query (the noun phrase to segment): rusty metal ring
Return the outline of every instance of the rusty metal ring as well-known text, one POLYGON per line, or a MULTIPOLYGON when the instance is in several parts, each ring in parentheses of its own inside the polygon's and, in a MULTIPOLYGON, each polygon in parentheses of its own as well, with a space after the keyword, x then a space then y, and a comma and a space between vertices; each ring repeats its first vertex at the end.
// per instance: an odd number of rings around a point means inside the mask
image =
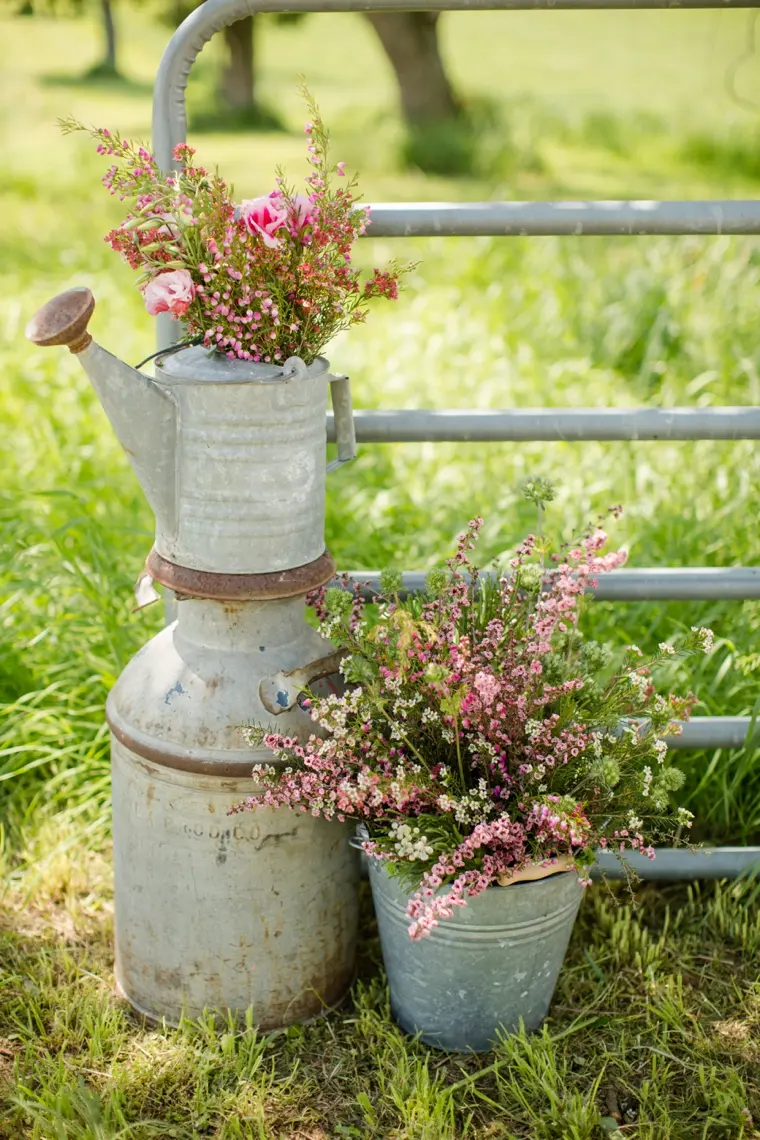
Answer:
POLYGON ((305 594, 327 583, 335 575, 335 562, 327 550, 316 560, 301 566, 274 572, 250 574, 228 574, 203 571, 174 564, 162 556, 153 547, 146 561, 146 569, 153 579, 173 591, 179 596, 224 601, 273 600, 305 594))

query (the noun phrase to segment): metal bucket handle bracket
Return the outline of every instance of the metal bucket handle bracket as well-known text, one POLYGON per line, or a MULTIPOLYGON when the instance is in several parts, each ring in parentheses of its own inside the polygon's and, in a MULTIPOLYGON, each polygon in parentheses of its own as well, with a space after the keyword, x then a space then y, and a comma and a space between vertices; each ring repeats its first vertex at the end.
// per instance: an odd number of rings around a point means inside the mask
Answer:
MULTIPOLYGON (((356 457, 356 438, 349 379, 345 374, 328 374, 331 391, 336 439, 339 457, 327 464, 326 470, 328 475, 356 457)), ((307 365, 298 357, 290 357, 284 363, 281 376, 277 380, 285 380, 296 376, 300 378, 307 376, 307 365)))
POLYGON ((326 471, 330 474, 355 458, 357 453, 356 439, 349 376, 334 374, 328 377, 330 383, 338 457, 327 464, 326 471))

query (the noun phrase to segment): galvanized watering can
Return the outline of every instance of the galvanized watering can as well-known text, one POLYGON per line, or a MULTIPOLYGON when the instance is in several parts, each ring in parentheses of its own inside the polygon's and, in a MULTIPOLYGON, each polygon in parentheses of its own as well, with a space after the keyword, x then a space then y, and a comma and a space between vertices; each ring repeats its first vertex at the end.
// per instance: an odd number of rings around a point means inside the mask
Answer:
POLYGON ((329 376, 327 361, 287 360, 283 368, 232 361, 192 346, 167 357, 152 380, 94 344, 86 326, 95 305, 89 289, 74 289, 53 299, 30 322, 26 335, 38 345, 67 345, 80 359, 156 513, 156 544, 146 563, 150 575, 176 592, 177 619, 133 656, 109 694, 106 711, 111 733, 115 898, 116 986, 147 1017, 177 1022, 184 1013, 196 1017, 205 1009, 230 1010, 268 1030, 315 1016, 342 1000, 352 980, 357 929, 357 858, 348 845, 348 827, 281 808, 231 815, 229 811, 254 792, 253 765, 274 760, 267 748, 250 749, 239 728, 252 722, 306 739, 313 726, 298 702, 300 687, 336 673, 340 654, 305 621, 305 593, 329 581, 335 567, 323 544, 327 384, 332 381, 341 462, 352 457, 355 449, 348 380, 329 376))
POLYGON ((95 305, 91 292, 83 287, 54 297, 31 321, 26 334, 36 345, 67 345, 83 366, 146 494, 156 518, 155 548, 149 566, 158 580, 181 591, 182 582, 173 581, 172 567, 222 575, 270 574, 316 562, 324 556, 325 473, 356 455, 348 377, 330 375, 328 362, 320 357, 308 365, 295 356, 280 366, 233 360, 199 346, 188 347, 162 358, 152 379, 121 361, 94 342, 86 327, 95 305), (332 388, 339 459, 325 468, 327 384, 332 388))

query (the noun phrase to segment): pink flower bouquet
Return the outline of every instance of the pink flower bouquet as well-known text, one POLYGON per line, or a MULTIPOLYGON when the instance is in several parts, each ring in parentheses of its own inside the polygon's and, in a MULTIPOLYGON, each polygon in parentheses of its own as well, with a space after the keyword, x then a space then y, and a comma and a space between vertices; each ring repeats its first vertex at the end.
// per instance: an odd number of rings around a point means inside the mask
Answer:
MULTIPOLYGON (((152 153, 103 128, 89 131, 98 142, 98 152, 114 160, 102 181, 111 193, 130 203, 130 210, 121 225, 106 235, 106 240, 139 274, 138 280, 149 314, 168 313, 184 321, 189 337, 233 359, 270 363, 298 356, 309 364, 339 331, 365 319, 368 301, 377 296, 396 300, 402 268, 393 263, 361 284, 359 272, 351 266, 352 246, 369 224, 369 208, 358 205, 355 180, 346 177, 343 163, 330 163, 327 133, 312 98, 304 91, 311 117, 305 128, 311 172, 306 179, 306 194, 296 194, 279 171, 272 192, 235 204, 232 188, 218 175, 193 164, 194 149, 184 143, 174 149, 177 170, 162 174, 152 153)), ((61 123, 65 131, 85 129, 73 119, 61 123)))
POLYGON ((694 629, 680 649, 664 643, 648 660, 632 645, 613 669, 606 649, 583 636, 578 623, 585 591, 597 578, 625 562, 623 552, 604 553, 606 534, 592 528, 574 545, 546 558, 544 541, 531 535, 519 546, 505 573, 485 577, 470 562, 482 520, 472 520, 446 567, 429 573, 427 594, 403 600, 399 574, 384 573, 378 607, 364 608, 359 591, 332 589, 316 601, 324 633, 346 651, 342 669, 349 686, 343 696, 306 697, 317 730, 305 743, 260 726, 244 730, 250 741, 271 749, 279 763, 255 769, 263 788, 238 810, 284 805, 331 819, 354 819, 365 825, 364 851, 388 864, 412 893, 408 909, 411 937, 418 938, 489 886, 573 866, 585 884, 596 848, 652 854, 651 843, 690 826, 691 813, 670 803, 684 779, 680 770, 669 763, 664 735, 680 731, 674 722, 688 717, 694 698, 658 692, 652 673, 675 654, 711 648, 712 633, 694 629))

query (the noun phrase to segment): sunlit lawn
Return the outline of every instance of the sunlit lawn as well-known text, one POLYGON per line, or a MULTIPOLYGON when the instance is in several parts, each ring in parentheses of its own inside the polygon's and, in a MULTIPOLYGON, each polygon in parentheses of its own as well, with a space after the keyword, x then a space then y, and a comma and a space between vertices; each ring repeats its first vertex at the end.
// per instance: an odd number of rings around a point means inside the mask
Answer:
MULTIPOLYGON (((178 1034, 143 1031, 114 1000, 110 988, 107 741, 102 713, 106 692, 131 654, 161 623, 159 610, 131 615, 131 587, 150 545, 151 516, 112 433, 73 358, 24 343, 23 326, 40 302, 72 284, 89 284, 99 302, 91 328, 105 346, 133 363, 152 351, 153 330, 128 275, 101 240, 120 212, 97 182, 102 165, 84 139, 60 137, 54 120, 68 114, 148 138, 151 84, 168 31, 139 11, 120 9, 125 85, 87 86, 76 81, 98 57, 97 31, 87 20, 0 20, 0 274, 2 281, 0 652, 0 809, 11 890, 5 904, 6 939, 0 958, 0 1137, 135 1137, 597 1137, 609 1103, 627 1107, 622 1136, 704 1138, 753 1135, 740 1109, 760 1110, 756 1073, 758 1038, 757 912, 753 895, 647 894, 636 925, 599 892, 587 903, 546 1038, 504 1045, 495 1070, 472 1082, 455 1063, 405 1041, 389 1024, 369 915, 362 984, 352 1013, 266 1043, 187 1027, 178 1034), (665 934, 664 897, 673 903, 665 934)), ((219 164, 246 197, 268 190, 276 163, 303 170, 296 77, 303 73, 334 129, 336 153, 360 170, 367 200, 563 197, 754 197, 760 185, 760 132, 756 117, 729 97, 725 74, 746 46, 749 12, 459 13, 443 17, 443 41, 452 74, 482 120, 491 114, 473 177, 448 181, 398 169, 400 131, 390 70, 359 15, 317 16, 293 28, 263 25, 261 96, 290 126, 288 134, 195 134, 202 160, 219 164)), ((396 255, 421 261, 406 295, 332 348, 333 363, 351 374, 357 406, 517 407, 760 403, 757 334, 760 258, 755 238, 545 239, 364 242, 367 263, 396 255)), ((614 501, 626 507, 613 537, 629 546, 633 566, 756 564, 759 460, 753 443, 369 446, 330 482, 327 540, 342 567, 430 566, 447 554, 462 524, 476 512, 485 516, 484 559, 508 549, 533 522, 515 488, 535 470, 559 480, 560 494, 548 522, 564 533, 614 501)), ((611 642, 653 646, 680 625, 710 624, 718 647, 690 678, 706 713, 750 713, 757 697, 759 612, 756 603, 595 606, 589 621, 611 642)), ((756 842, 760 833, 760 769, 753 752, 684 755, 701 837, 756 842)), ((190 117, 209 108, 219 45, 211 44, 192 73, 190 117)), ((739 97, 760 100, 758 70, 749 62, 735 73, 739 97)))

